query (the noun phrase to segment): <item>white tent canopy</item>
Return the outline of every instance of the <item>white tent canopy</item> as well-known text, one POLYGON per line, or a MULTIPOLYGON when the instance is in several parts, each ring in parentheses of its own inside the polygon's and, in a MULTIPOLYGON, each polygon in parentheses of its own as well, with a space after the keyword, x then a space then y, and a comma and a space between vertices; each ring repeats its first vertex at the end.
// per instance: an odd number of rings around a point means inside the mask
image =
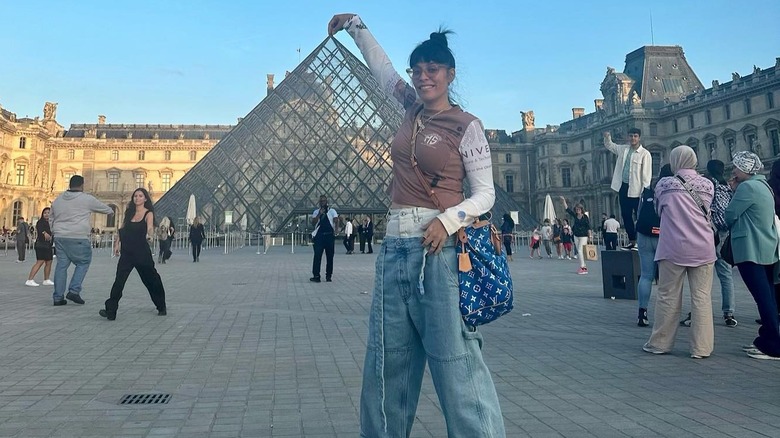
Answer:
POLYGON ((545 198, 542 220, 549 219, 551 223, 557 218, 554 205, 551 197, 548 193, 545 198))
POLYGON ((186 215, 186 221, 188 225, 192 225, 197 215, 196 210, 196 202, 194 194, 190 196, 187 210, 186 215))

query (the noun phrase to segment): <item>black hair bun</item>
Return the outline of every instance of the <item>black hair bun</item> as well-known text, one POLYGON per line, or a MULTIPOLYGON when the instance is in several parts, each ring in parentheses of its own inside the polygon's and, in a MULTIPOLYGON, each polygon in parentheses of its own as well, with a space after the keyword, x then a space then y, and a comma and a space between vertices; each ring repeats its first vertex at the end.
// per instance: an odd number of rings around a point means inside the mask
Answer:
POLYGON ((446 38, 446 33, 442 32, 434 32, 430 34, 430 41, 441 45, 445 47, 448 47, 447 36, 446 38))

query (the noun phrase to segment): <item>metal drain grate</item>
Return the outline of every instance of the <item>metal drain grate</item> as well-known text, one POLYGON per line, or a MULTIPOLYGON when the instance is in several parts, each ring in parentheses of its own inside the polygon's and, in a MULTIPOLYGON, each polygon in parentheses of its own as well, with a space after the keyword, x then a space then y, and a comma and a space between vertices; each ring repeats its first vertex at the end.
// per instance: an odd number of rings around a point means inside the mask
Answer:
POLYGON ((161 404, 168 404, 172 396, 171 394, 164 394, 158 393, 156 394, 128 394, 123 396, 120 402, 121 405, 138 405, 161 404))

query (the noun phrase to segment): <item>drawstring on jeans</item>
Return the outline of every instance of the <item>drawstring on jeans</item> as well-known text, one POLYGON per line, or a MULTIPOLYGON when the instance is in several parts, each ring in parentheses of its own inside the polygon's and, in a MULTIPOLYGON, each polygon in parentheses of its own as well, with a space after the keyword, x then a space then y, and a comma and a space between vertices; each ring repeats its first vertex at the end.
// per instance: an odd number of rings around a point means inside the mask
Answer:
POLYGON ((422 264, 420 272, 419 277, 418 289, 420 293, 420 295, 424 295, 425 292, 423 283, 424 281, 424 272, 426 264, 427 256, 428 255, 424 252, 422 256, 422 264))

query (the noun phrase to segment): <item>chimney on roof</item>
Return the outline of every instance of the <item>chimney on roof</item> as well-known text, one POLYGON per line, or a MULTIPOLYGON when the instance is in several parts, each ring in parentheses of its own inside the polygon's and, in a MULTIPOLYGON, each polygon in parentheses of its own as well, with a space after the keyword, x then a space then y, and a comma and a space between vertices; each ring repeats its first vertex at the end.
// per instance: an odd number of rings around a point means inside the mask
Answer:
POLYGON ((105 125, 106 120, 106 116, 104 115, 98 115, 98 125, 105 125))
POLYGON ((572 108, 572 118, 575 119, 576 119, 583 116, 585 113, 585 108, 572 108))
POLYGON ((604 99, 596 99, 594 100, 595 110, 598 111, 602 109, 603 109, 604 99))
POLYGON ((274 74, 267 74, 267 95, 271 93, 273 91, 274 87, 274 74))

